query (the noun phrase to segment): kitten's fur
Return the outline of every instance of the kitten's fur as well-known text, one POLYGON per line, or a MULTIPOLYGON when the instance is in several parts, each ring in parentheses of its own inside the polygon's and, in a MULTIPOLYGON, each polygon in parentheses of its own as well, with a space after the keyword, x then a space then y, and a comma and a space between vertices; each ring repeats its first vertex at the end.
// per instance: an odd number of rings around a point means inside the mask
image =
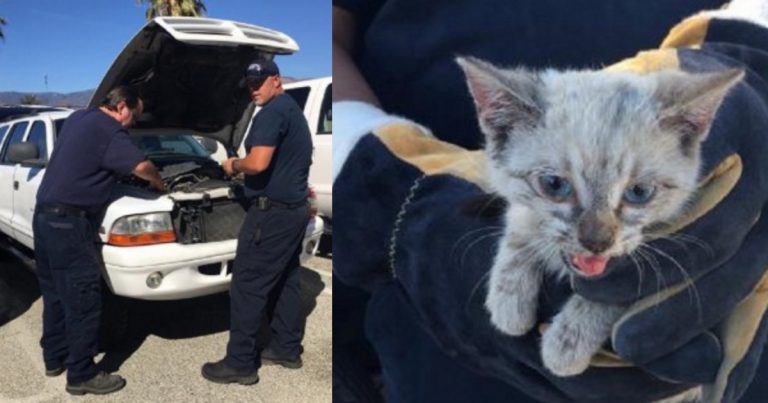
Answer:
MULTIPOLYGON (((486 303, 493 325, 506 334, 523 335, 535 325, 539 287, 544 273, 551 273, 564 280, 573 275, 600 276, 609 258, 633 253, 649 239, 645 232, 651 224, 667 221, 683 209, 696 188, 700 162, 700 145, 726 92, 744 75, 738 70, 695 75, 671 70, 642 75, 599 71, 533 72, 522 69, 501 69, 474 58, 459 58, 476 104, 489 158, 490 181, 495 191, 509 202, 505 231, 491 272, 486 303)), ((593 355, 609 337, 613 325, 626 309, 597 303, 573 295, 544 334, 541 347, 544 365, 557 376, 571 376, 585 371, 593 355)))

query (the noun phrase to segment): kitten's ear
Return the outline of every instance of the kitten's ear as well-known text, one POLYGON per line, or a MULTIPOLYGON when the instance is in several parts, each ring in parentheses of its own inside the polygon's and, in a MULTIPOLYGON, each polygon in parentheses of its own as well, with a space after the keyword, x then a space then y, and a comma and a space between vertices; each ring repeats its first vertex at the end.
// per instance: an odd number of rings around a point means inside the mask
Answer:
POLYGON ((717 111, 728 91, 744 77, 744 71, 740 69, 730 69, 722 72, 697 74, 681 73, 669 74, 662 77, 656 91, 656 96, 663 104, 660 119, 660 125, 665 128, 677 131, 681 134, 681 143, 685 151, 705 139, 717 111))
POLYGON ((459 57, 455 60, 462 68, 466 76, 469 89, 474 99, 481 129, 493 146, 499 147, 506 142, 512 129, 524 126, 534 126, 542 114, 540 106, 536 104, 537 94, 537 88, 539 84, 538 74, 522 69, 500 69, 484 61, 470 57, 459 57))

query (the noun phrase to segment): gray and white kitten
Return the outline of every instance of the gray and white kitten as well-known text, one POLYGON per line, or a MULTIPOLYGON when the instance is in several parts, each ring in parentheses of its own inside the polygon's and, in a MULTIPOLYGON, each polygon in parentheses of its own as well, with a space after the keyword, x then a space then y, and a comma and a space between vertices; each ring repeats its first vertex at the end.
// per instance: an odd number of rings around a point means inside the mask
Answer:
MULTIPOLYGON (((524 335, 535 325, 539 287, 546 272, 567 280, 570 276, 597 277, 602 275, 610 258, 635 253, 649 238, 646 230, 653 224, 668 221, 682 211, 696 189, 700 165, 700 146, 727 91, 744 75, 740 70, 695 75, 671 69, 644 75, 616 72, 503 69, 474 58, 458 58, 477 108, 479 124, 486 137, 490 182, 495 192, 508 201, 505 230, 491 271, 486 305, 494 326, 507 335, 524 335)), ((543 364, 557 376, 573 376, 586 370, 592 357, 609 337, 612 327, 626 308, 596 303, 574 294, 556 316, 541 340, 543 364)))

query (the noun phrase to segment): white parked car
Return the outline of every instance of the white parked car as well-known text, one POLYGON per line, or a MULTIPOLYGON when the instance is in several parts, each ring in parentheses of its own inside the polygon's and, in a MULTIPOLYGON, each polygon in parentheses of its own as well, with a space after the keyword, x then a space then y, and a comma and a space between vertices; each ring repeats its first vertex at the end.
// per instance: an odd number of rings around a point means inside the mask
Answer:
MULTIPOLYGON (((144 101, 144 112, 129 134, 159 168, 169 190, 168 194, 158 194, 136 177, 123 178, 116 187, 99 230, 107 285, 117 295, 150 300, 180 299, 220 292, 229 286, 238 233, 246 211, 239 191, 242 181, 226 177, 220 166, 192 136, 199 136, 214 139, 227 147, 231 154, 241 142, 255 109, 246 90, 237 86, 249 62, 257 57, 270 58, 275 54, 291 54, 299 48, 290 37, 273 30, 236 22, 204 18, 162 17, 150 21, 129 43, 113 64, 97 89, 89 106, 97 106, 110 89, 118 85, 132 85, 138 88, 144 101)), ((0 231, 29 248, 33 247, 31 225, 36 192, 62 122, 72 111, 49 111, 16 118, 0 123, 0 231)), ((323 231, 323 220, 312 216, 304 240, 304 258, 314 250, 323 231)))
POLYGON ((313 163, 310 169, 309 180, 317 195, 317 201, 319 213, 328 219, 332 219, 332 76, 288 83, 284 87, 287 93, 292 96, 303 109, 309 125, 313 140, 313 163))

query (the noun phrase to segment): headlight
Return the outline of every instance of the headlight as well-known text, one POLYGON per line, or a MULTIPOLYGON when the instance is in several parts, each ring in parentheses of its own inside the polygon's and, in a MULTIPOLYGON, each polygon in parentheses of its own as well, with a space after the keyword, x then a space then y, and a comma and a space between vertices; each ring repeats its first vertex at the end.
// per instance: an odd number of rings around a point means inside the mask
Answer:
POLYGON ((117 246, 134 246, 173 242, 177 240, 173 229, 171 217, 169 213, 152 213, 146 214, 122 217, 115 222, 110 233, 108 243, 117 246))

